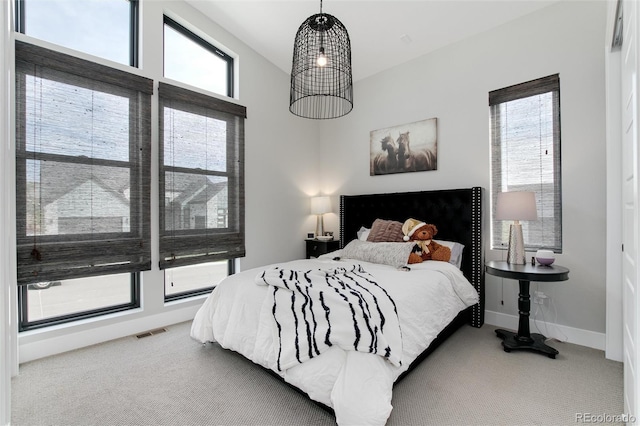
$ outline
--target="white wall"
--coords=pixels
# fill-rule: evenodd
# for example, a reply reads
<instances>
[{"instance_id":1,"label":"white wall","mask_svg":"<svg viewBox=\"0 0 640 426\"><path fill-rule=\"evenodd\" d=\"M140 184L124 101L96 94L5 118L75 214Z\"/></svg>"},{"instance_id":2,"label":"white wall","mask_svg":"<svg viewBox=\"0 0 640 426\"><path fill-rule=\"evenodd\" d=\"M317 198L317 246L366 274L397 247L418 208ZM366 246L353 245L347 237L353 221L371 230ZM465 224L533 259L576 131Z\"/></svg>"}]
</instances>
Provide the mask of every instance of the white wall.
<instances>
[{"instance_id":1,"label":"white wall","mask_svg":"<svg viewBox=\"0 0 640 426\"><path fill-rule=\"evenodd\" d=\"M605 121L604 58L603 51L606 11L605 2L577 1L559 3L470 39L445 48L355 84L354 109L350 115L322 126L321 151L322 190L332 195L482 186L487 190L485 201L489 201L490 159L488 91L556 73L560 75L561 86L563 235L563 254L558 256L557 262L571 269L568 281L561 283L541 283L539 288L550 296L557 309L557 317L550 320L567 327L565 331L575 328L604 341L605 321L605 202L606 186L605 163ZM438 171L369 177L369 131L433 117L438 117ZM503 313L514 320L517 315L517 282L486 276L486 309L500 319ZM487 259L500 259L504 252L487 250ZM337 215L327 220L327 228L337 228ZM488 247L489 228L484 236Z\"/></svg>"}]
</instances>

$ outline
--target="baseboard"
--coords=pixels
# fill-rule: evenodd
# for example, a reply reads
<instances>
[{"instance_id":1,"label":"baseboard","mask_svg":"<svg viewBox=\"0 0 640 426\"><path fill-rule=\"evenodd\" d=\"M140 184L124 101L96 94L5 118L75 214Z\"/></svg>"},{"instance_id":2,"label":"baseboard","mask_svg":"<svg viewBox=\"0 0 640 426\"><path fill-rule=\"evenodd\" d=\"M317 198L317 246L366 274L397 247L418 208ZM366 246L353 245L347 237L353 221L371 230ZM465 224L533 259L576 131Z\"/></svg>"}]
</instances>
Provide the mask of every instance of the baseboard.
<instances>
[{"instance_id":1,"label":"baseboard","mask_svg":"<svg viewBox=\"0 0 640 426\"><path fill-rule=\"evenodd\" d=\"M545 327L544 322L540 320L536 320L538 326L544 335L563 341L600 350L605 350L606 340L605 334L566 326L547 322ZM513 330L517 330L519 320L518 316L491 311L485 311L485 323L502 328ZM531 332L538 332L534 320L530 318L530 328Z\"/></svg>"},{"instance_id":2,"label":"baseboard","mask_svg":"<svg viewBox=\"0 0 640 426\"><path fill-rule=\"evenodd\" d=\"M175 309L153 315L141 316L139 312L125 313L119 316L114 315L88 324L72 324L63 330L48 329L41 332L27 332L19 338L19 363L22 363L120 338L135 335L147 331L186 321L192 320L200 305L189 304Z\"/></svg>"}]
</instances>

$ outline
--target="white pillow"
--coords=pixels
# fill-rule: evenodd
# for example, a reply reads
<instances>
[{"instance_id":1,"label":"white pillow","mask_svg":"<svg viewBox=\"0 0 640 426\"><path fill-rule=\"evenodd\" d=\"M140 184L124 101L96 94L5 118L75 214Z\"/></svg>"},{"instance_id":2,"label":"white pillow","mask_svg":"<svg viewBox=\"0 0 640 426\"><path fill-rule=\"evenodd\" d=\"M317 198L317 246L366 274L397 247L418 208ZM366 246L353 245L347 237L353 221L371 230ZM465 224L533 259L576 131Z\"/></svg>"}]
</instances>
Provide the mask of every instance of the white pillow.
<instances>
[{"instance_id":1,"label":"white pillow","mask_svg":"<svg viewBox=\"0 0 640 426\"><path fill-rule=\"evenodd\" d=\"M363 225L357 232L357 236L358 240L363 241L367 241L368 235L369 237L370 230L369 228L365 228Z\"/></svg>"},{"instance_id":2,"label":"white pillow","mask_svg":"<svg viewBox=\"0 0 640 426\"><path fill-rule=\"evenodd\" d=\"M434 240L434 241L442 245L450 248L451 252L451 257L449 263L454 265L460 269L461 267L462 255L464 247L462 244L455 242L440 240Z\"/></svg>"}]
</instances>

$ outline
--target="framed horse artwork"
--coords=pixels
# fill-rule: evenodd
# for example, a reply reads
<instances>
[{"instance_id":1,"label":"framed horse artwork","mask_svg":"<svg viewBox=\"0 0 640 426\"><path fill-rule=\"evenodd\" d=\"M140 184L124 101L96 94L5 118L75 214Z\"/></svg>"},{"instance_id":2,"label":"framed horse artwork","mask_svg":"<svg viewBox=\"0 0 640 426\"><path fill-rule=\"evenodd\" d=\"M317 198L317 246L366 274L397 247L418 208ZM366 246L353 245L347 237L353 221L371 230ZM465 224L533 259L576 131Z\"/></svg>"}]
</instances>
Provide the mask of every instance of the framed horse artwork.
<instances>
[{"instance_id":1,"label":"framed horse artwork","mask_svg":"<svg viewBox=\"0 0 640 426\"><path fill-rule=\"evenodd\" d=\"M370 131L370 176L399 173L437 170L437 117L424 120L377 130Z\"/></svg>"}]
</instances>

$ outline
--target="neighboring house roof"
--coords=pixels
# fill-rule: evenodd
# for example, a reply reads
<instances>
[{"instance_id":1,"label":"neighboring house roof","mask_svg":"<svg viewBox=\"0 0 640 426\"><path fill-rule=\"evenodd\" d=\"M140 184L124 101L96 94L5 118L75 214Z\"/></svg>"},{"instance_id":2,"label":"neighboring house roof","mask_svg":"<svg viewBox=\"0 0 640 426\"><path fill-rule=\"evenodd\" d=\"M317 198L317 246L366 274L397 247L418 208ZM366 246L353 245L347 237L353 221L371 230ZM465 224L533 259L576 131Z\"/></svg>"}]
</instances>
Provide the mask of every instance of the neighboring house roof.
<instances>
[{"instance_id":1,"label":"neighboring house roof","mask_svg":"<svg viewBox=\"0 0 640 426\"><path fill-rule=\"evenodd\" d=\"M98 166L79 164L64 164L56 162L42 161L40 165L40 186L41 206L44 207L54 202L86 182L90 180L125 203L129 203L128 191L130 187L129 169L116 167ZM227 182L214 183L204 176L181 173L174 173L166 182L167 190L179 194L171 201L183 204L198 203L205 203L227 187ZM60 169L64 168L63 174ZM27 194L28 198L32 194Z\"/></svg>"},{"instance_id":2,"label":"neighboring house roof","mask_svg":"<svg viewBox=\"0 0 640 426\"><path fill-rule=\"evenodd\" d=\"M187 186L180 189L173 187L174 192L178 192L181 194L172 200L173 203L178 203L182 205L187 204L205 204L207 202L221 191L227 187L227 182L215 183L211 182L210 180L205 178L205 182L203 182L203 177L200 177L189 175L197 178L188 183Z\"/></svg>"},{"instance_id":3,"label":"neighboring house roof","mask_svg":"<svg viewBox=\"0 0 640 426\"><path fill-rule=\"evenodd\" d=\"M41 205L45 206L54 202L66 194L70 192L87 181L92 180L100 185L101 187L126 201L125 192L129 187L129 177L127 169L123 169L111 167L76 164L61 163L49 161L41 161L40 167ZM61 168L65 171L61 173Z\"/></svg>"}]
</instances>

